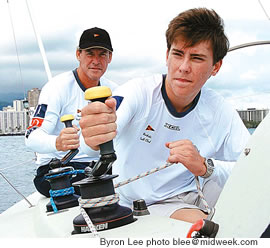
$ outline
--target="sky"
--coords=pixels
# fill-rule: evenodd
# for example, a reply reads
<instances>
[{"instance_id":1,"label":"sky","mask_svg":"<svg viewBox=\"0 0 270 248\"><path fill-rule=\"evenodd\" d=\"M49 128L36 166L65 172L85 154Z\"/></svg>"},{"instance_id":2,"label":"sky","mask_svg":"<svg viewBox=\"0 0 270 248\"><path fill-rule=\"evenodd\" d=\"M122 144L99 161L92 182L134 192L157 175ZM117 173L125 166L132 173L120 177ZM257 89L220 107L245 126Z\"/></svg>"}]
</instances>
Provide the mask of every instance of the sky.
<instances>
[{"instance_id":1,"label":"sky","mask_svg":"<svg viewBox=\"0 0 270 248\"><path fill-rule=\"evenodd\" d=\"M205 7L213 9L223 18L225 25L225 31L229 39L231 47L240 44L257 41L270 40L270 0L204 0L168 0L164 1L150 0L100 0L96 1L88 0L26 0L7 0L0 0L0 16L1 28L0 51L0 93L23 93L32 88L41 88L48 80L27 7L28 6L36 28L42 40L51 72L53 76L75 68L79 65L75 55L81 33L86 29L96 26L107 30L110 34L114 51L112 61L107 70L105 77L121 85L132 78L150 75L156 73L166 73L166 44L165 33L170 21L181 12L193 7ZM223 62L222 68L216 76L209 79L205 86L215 90L226 98L236 109L257 108L270 108L270 45L262 45L238 50L228 53ZM19 61L17 57L14 34L15 34ZM13 35L12 24L15 30Z\"/></svg>"}]
</instances>

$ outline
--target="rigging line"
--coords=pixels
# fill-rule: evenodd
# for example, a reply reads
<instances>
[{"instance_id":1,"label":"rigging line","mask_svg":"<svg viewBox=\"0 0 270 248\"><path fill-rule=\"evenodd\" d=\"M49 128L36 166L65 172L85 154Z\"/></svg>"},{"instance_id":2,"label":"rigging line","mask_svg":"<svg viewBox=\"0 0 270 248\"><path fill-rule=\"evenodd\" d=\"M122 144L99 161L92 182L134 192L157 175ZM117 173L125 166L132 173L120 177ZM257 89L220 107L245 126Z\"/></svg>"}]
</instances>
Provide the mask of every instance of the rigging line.
<instances>
[{"instance_id":1,"label":"rigging line","mask_svg":"<svg viewBox=\"0 0 270 248\"><path fill-rule=\"evenodd\" d=\"M32 17L31 12L29 7L28 2L29 1L25 0L27 7L29 15L32 25L34 31L38 44L41 54L43 61L43 62L48 79L49 81L52 77L52 76L51 72L47 58L43 44L40 36L37 30Z\"/></svg>"},{"instance_id":2,"label":"rigging line","mask_svg":"<svg viewBox=\"0 0 270 248\"><path fill-rule=\"evenodd\" d=\"M260 0L258 0L259 3L265 14L268 19L269 21L270 19L270 18L265 9L263 5Z\"/></svg>"},{"instance_id":3,"label":"rigging line","mask_svg":"<svg viewBox=\"0 0 270 248\"><path fill-rule=\"evenodd\" d=\"M18 164L16 164L12 166L4 168L0 168L0 172L3 171L13 168L19 166L21 166L28 163L33 162L35 161L33 157L32 159Z\"/></svg>"},{"instance_id":4,"label":"rigging line","mask_svg":"<svg viewBox=\"0 0 270 248\"><path fill-rule=\"evenodd\" d=\"M14 27L11 11L9 3L9 0L7 0L8 7L9 13L12 29L13 35L15 46L16 52L18 63L20 73L20 77L22 85L24 97L25 100L26 98L25 90L22 74L21 65L18 51L16 37Z\"/></svg>"},{"instance_id":5,"label":"rigging line","mask_svg":"<svg viewBox=\"0 0 270 248\"><path fill-rule=\"evenodd\" d=\"M22 196L24 200L28 203L30 207L34 207L33 206L29 200L20 192L14 187L16 186L13 186L11 182L5 177L3 173L0 172L0 174L9 185L21 196Z\"/></svg>"}]
</instances>

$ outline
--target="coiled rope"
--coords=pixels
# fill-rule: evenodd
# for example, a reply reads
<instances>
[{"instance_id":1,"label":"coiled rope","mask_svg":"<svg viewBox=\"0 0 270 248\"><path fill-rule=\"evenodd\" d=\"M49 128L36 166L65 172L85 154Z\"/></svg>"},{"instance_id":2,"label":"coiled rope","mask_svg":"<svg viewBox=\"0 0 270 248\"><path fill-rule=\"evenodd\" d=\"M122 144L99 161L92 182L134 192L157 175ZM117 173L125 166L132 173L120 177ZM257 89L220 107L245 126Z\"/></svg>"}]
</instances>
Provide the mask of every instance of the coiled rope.
<instances>
[{"instance_id":1,"label":"coiled rope","mask_svg":"<svg viewBox=\"0 0 270 248\"><path fill-rule=\"evenodd\" d=\"M118 201L119 203L119 196L118 194L114 194L112 195L106 196L98 198L88 199L83 199L80 197L78 201L79 201L80 209L82 215L85 221L91 232L94 236L95 238L99 237L98 233L95 227L95 226L86 212L84 208L89 208L100 207L117 203Z\"/></svg>"},{"instance_id":2,"label":"coiled rope","mask_svg":"<svg viewBox=\"0 0 270 248\"><path fill-rule=\"evenodd\" d=\"M50 198L50 200L54 213L58 212L58 210L55 203L53 198L55 198L61 196L65 196L74 194L75 190L74 191L74 187L68 187L70 188L66 188L58 190L49 190Z\"/></svg>"},{"instance_id":3,"label":"coiled rope","mask_svg":"<svg viewBox=\"0 0 270 248\"><path fill-rule=\"evenodd\" d=\"M87 224L87 225L95 237L99 237L96 229L94 225L84 209L85 208L99 207L116 203L119 201L119 195L117 194L107 196L98 198L88 199L83 199L79 198L79 202L81 213L85 220ZM169 167L175 163L167 163L163 165L145 172L121 182L114 185L115 188L122 186L154 173L166 168ZM212 213L212 209L209 206L200 187L198 176L195 176L196 188L197 186L198 193L205 208L208 214Z\"/></svg>"},{"instance_id":4,"label":"coiled rope","mask_svg":"<svg viewBox=\"0 0 270 248\"><path fill-rule=\"evenodd\" d=\"M84 170L74 170L65 172L57 174L56 174L45 176L45 179L51 179L57 177L68 175L75 175L84 173Z\"/></svg>"},{"instance_id":5,"label":"coiled rope","mask_svg":"<svg viewBox=\"0 0 270 248\"><path fill-rule=\"evenodd\" d=\"M61 196L65 196L74 194L75 191L73 186L67 188L56 190L52 190L52 188L49 192L50 196L50 200L54 213L57 213L58 211L57 207L54 201L54 198ZM64 172L62 173L45 176L45 178L46 180L67 175L71 175L71 176L84 173L84 170L72 170L70 171Z\"/></svg>"}]
</instances>

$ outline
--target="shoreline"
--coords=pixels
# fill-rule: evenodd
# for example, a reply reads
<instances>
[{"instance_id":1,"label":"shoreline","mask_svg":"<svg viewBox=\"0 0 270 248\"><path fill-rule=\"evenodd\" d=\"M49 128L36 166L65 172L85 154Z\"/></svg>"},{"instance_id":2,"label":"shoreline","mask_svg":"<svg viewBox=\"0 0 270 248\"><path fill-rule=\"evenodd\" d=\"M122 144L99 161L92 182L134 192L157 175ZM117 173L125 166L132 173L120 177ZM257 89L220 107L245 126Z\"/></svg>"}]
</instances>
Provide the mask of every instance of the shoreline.
<instances>
[{"instance_id":1,"label":"shoreline","mask_svg":"<svg viewBox=\"0 0 270 248\"><path fill-rule=\"evenodd\" d=\"M26 133L10 133L8 134L0 134L0 136L22 136Z\"/></svg>"}]
</instances>

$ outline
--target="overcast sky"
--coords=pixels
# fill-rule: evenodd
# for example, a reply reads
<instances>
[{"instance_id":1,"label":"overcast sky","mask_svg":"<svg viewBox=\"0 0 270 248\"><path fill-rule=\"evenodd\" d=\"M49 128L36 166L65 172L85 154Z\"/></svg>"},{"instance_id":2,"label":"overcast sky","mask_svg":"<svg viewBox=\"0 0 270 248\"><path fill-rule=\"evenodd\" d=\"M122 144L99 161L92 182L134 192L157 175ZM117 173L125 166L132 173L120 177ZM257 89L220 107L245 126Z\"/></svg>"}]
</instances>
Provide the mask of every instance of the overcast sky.
<instances>
[{"instance_id":1,"label":"overcast sky","mask_svg":"<svg viewBox=\"0 0 270 248\"><path fill-rule=\"evenodd\" d=\"M195 7L204 7L213 8L224 20L226 33L232 46L244 43L263 40L270 40L270 0L260 0L264 7L265 13L258 0L169 0L165 1L149 0L138 0L134 1L126 0L100 0L96 1L86 0L28 0L33 19L43 42L51 71L53 76L65 71L74 69L78 65L75 55L76 48L82 31L95 26L106 29L110 34L114 50L113 59L105 76L117 83L121 84L132 78L157 73L166 73L166 47L165 34L169 21L182 11ZM6 0L0 0L0 16L1 28L0 51L0 84L1 92L23 92L35 87L40 88L47 82L47 78L28 12L26 0L9 0L9 6ZM242 109L249 107L270 107L270 45L263 45L239 50L229 53L224 60L223 65L217 76L210 79L206 86L215 89L233 104L235 108ZM9 12L9 7L12 17L21 67L21 75L19 69Z\"/></svg>"}]
</instances>

